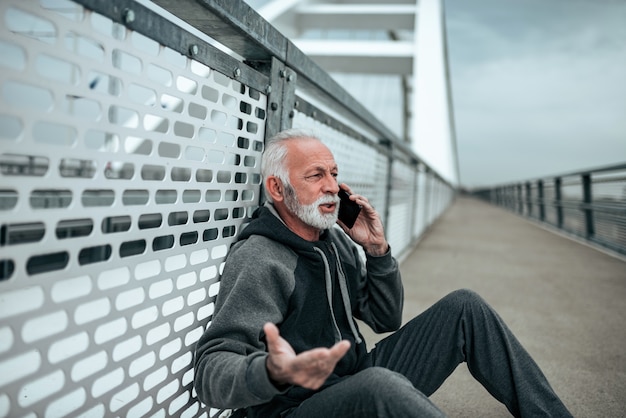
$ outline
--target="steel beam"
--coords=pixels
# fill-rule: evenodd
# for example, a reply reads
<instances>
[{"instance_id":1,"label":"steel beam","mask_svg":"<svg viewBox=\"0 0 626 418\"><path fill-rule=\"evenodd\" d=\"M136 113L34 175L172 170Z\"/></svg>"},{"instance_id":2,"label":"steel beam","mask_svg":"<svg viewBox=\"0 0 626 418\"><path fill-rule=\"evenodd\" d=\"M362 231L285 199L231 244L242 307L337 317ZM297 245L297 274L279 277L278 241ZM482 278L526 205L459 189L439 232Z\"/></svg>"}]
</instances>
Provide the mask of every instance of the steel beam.
<instances>
[{"instance_id":1,"label":"steel beam","mask_svg":"<svg viewBox=\"0 0 626 418\"><path fill-rule=\"evenodd\" d=\"M317 29L327 29L372 30L380 29L387 30L413 30L415 22L415 15L417 11L415 4L410 5L394 4L310 4L300 6L295 9L296 15L295 25L301 30L312 28Z\"/></svg>"},{"instance_id":2,"label":"steel beam","mask_svg":"<svg viewBox=\"0 0 626 418\"><path fill-rule=\"evenodd\" d=\"M294 44L308 56L329 72L336 72L368 74L388 74L411 75L413 70L413 43L402 41L337 41L315 40L294 40Z\"/></svg>"},{"instance_id":3,"label":"steel beam","mask_svg":"<svg viewBox=\"0 0 626 418\"><path fill-rule=\"evenodd\" d=\"M287 41L281 33L243 1L221 0L152 0L153 2L229 48L246 59L253 61L271 61L272 55L284 62L286 55Z\"/></svg>"}]
</instances>

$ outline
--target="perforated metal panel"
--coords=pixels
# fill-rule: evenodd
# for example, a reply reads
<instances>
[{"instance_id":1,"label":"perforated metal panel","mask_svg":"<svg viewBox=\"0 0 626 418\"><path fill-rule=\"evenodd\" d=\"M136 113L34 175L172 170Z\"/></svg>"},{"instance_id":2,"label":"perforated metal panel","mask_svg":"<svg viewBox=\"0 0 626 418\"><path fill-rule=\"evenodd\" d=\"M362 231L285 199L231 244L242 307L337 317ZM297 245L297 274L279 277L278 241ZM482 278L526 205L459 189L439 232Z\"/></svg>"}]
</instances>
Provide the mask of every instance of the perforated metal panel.
<instances>
[{"instance_id":1,"label":"perforated metal panel","mask_svg":"<svg viewBox=\"0 0 626 418\"><path fill-rule=\"evenodd\" d=\"M53 417L68 416L207 416L192 394L192 349L211 317L214 298L219 288L218 277L227 249L258 202L267 98L261 93L68 1L0 1L0 252L0 417L29 416Z\"/></svg>"},{"instance_id":2,"label":"perforated metal panel","mask_svg":"<svg viewBox=\"0 0 626 418\"><path fill-rule=\"evenodd\" d=\"M412 221L414 218L414 212L417 207L416 202L415 193L417 193L417 186L415 183L415 169L417 168L398 160L394 160L392 167L392 175L389 214L389 220L387 230L388 240L392 248L404 249L409 247L412 241Z\"/></svg>"},{"instance_id":3,"label":"perforated metal panel","mask_svg":"<svg viewBox=\"0 0 626 418\"><path fill-rule=\"evenodd\" d=\"M426 207L424 211L426 215L425 217L427 226L431 225L434 219L436 219L437 213L436 215L435 197L436 185L435 178L431 172L427 172L425 182L425 193L427 197L426 202Z\"/></svg>"},{"instance_id":4,"label":"perforated metal panel","mask_svg":"<svg viewBox=\"0 0 626 418\"><path fill-rule=\"evenodd\" d=\"M435 207L434 211L435 215L432 221L436 221L449 206L452 202L454 194L452 188L439 178L436 178L435 181L436 185L434 195Z\"/></svg>"},{"instance_id":5,"label":"perforated metal panel","mask_svg":"<svg viewBox=\"0 0 626 418\"><path fill-rule=\"evenodd\" d=\"M414 215L415 219L414 224L414 229L413 233L414 237L418 237L422 235L427 226L426 223L426 214L424 210L418 210L421 208L426 207L427 196L426 193L426 174L423 170L423 166L419 165L418 170L416 183L417 193L417 204L414 210Z\"/></svg>"}]
</instances>

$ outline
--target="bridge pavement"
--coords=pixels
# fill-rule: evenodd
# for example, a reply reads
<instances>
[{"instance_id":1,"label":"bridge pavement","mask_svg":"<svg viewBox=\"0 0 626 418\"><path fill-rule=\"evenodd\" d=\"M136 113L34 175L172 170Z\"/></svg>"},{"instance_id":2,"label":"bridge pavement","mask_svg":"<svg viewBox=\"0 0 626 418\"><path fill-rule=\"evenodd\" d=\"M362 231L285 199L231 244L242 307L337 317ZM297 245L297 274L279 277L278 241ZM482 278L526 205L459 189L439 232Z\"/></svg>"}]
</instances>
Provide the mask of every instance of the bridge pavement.
<instances>
[{"instance_id":1,"label":"bridge pavement","mask_svg":"<svg viewBox=\"0 0 626 418\"><path fill-rule=\"evenodd\" d=\"M580 243L548 231L510 212L469 197L460 197L430 230L412 253L405 257L401 264L406 296L404 311L405 321L415 316L449 292L459 288L467 288L477 291L497 310L540 366L553 386L575 417L626 417L626 262ZM451 417L481 417L486 418L510 416L505 408L491 397L470 375L462 363L431 399ZM371 347L381 337L363 330Z\"/></svg>"}]
</instances>

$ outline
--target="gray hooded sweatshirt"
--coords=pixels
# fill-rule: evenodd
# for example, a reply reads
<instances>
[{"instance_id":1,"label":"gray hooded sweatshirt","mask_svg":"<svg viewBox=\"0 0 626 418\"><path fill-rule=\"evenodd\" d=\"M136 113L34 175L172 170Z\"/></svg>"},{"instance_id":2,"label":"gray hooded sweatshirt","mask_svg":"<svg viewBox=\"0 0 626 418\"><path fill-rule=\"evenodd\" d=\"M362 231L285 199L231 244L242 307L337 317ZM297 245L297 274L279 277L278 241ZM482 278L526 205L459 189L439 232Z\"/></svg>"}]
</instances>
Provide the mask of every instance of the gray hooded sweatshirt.
<instances>
[{"instance_id":1,"label":"gray hooded sweatshirt","mask_svg":"<svg viewBox=\"0 0 626 418\"><path fill-rule=\"evenodd\" d=\"M352 347L339 363L320 391L367 367L365 356L368 350L353 318L361 319L376 332L388 332L400 328L403 300L403 290L397 262L390 253L377 257L367 255L364 264L354 243L338 227L323 231L320 240L315 242L306 241L290 231L278 216L272 205L267 204L256 211L251 222L244 228L227 256L211 323L197 344L195 355L195 374L194 383L199 399L206 404L218 408L247 408L247 417L279 417L317 392L297 386L278 387L270 380L266 367L267 348L262 328L267 321L278 325L281 336L288 341L297 353L319 347L329 347L343 339L350 341Z\"/></svg>"}]
</instances>

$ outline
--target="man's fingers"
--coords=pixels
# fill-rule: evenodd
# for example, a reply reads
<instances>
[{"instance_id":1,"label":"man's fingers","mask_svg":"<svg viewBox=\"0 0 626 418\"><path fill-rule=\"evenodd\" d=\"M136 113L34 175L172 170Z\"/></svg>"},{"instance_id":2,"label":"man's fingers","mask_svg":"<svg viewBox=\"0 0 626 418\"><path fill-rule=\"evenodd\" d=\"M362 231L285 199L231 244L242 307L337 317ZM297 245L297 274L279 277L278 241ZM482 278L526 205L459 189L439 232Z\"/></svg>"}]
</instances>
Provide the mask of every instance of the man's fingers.
<instances>
[{"instance_id":1,"label":"man's fingers","mask_svg":"<svg viewBox=\"0 0 626 418\"><path fill-rule=\"evenodd\" d=\"M341 188L347 191L349 194L353 194L352 191L352 190L347 184L343 183L340 184L340 188Z\"/></svg>"},{"instance_id":2,"label":"man's fingers","mask_svg":"<svg viewBox=\"0 0 626 418\"><path fill-rule=\"evenodd\" d=\"M299 371L303 372L303 379L297 383L304 387L315 390L322 386L337 364L350 348L350 343L344 340L327 349L313 349L304 355L308 358L301 363L302 368L298 367Z\"/></svg>"},{"instance_id":3,"label":"man's fingers","mask_svg":"<svg viewBox=\"0 0 626 418\"><path fill-rule=\"evenodd\" d=\"M265 334L268 347L268 350L271 351L276 348L279 343L280 334L278 328L274 324L270 323L266 323L263 328Z\"/></svg>"},{"instance_id":4,"label":"man's fingers","mask_svg":"<svg viewBox=\"0 0 626 418\"><path fill-rule=\"evenodd\" d=\"M331 356L335 358L337 362L338 361L346 354L349 349L351 345L349 341L345 340L342 340L329 349L330 351Z\"/></svg>"},{"instance_id":5,"label":"man's fingers","mask_svg":"<svg viewBox=\"0 0 626 418\"><path fill-rule=\"evenodd\" d=\"M307 357L307 361L313 364L331 364L333 365L341 359L347 352L351 346L350 342L346 340L342 340L329 348L316 348L300 354Z\"/></svg>"},{"instance_id":6,"label":"man's fingers","mask_svg":"<svg viewBox=\"0 0 626 418\"><path fill-rule=\"evenodd\" d=\"M273 324L269 322L265 324L264 323L263 329L267 338L277 339L279 332L277 327Z\"/></svg>"},{"instance_id":7,"label":"man's fingers","mask_svg":"<svg viewBox=\"0 0 626 418\"><path fill-rule=\"evenodd\" d=\"M306 363L308 368L327 375L334 370L335 366L347 352L350 347L350 342L344 340L327 349L315 349L310 352L310 357Z\"/></svg>"}]
</instances>

